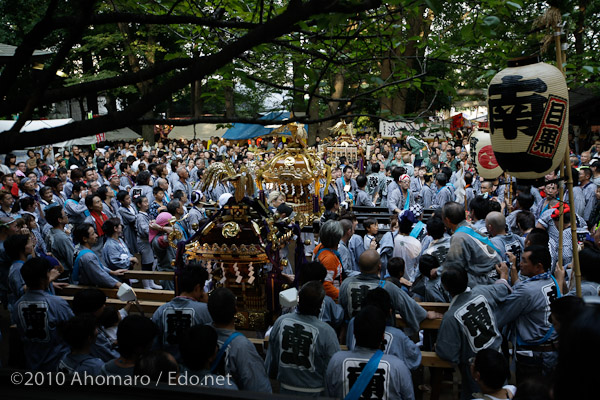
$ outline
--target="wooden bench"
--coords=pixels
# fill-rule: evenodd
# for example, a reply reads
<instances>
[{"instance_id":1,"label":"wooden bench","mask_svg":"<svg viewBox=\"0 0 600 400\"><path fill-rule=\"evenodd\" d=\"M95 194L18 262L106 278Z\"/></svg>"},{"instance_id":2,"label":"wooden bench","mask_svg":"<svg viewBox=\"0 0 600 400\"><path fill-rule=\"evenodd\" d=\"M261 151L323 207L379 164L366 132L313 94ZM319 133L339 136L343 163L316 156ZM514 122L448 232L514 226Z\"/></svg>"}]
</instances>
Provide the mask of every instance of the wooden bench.
<instances>
[{"instance_id":1,"label":"wooden bench","mask_svg":"<svg viewBox=\"0 0 600 400\"><path fill-rule=\"evenodd\" d=\"M141 304L143 301L145 309L154 311L163 304L172 300L175 295L173 291L165 290L157 290L141 289L133 288ZM444 314L448 309L450 303L429 302L418 302L426 311L434 311ZM123 306L127 304L116 297L117 289L98 288L108 296L107 303ZM77 285L70 285L65 288L61 289L59 293L62 297L69 296L73 296L77 291L93 287ZM424 319L420 325L421 329L439 329L441 323L441 319ZM402 328L406 327L406 324L398 313L396 316L398 327Z\"/></svg>"},{"instance_id":2,"label":"wooden bench","mask_svg":"<svg viewBox=\"0 0 600 400\"><path fill-rule=\"evenodd\" d=\"M357 206L351 206L353 207L349 210L356 214L357 213L377 213L386 214L390 215L389 210L387 207L381 207Z\"/></svg>"},{"instance_id":3,"label":"wooden bench","mask_svg":"<svg viewBox=\"0 0 600 400\"><path fill-rule=\"evenodd\" d=\"M174 271L152 271L134 270L130 270L125 272L123 276L127 279L136 279L141 280L145 279L154 280L154 281L159 280L172 281L174 278Z\"/></svg>"},{"instance_id":4,"label":"wooden bench","mask_svg":"<svg viewBox=\"0 0 600 400\"><path fill-rule=\"evenodd\" d=\"M360 236L364 236L366 234L366 230L363 226L359 224L355 230L355 232L354 233ZM389 228L380 228L378 232L378 235L382 235L389 232Z\"/></svg>"},{"instance_id":5,"label":"wooden bench","mask_svg":"<svg viewBox=\"0 0 600 400\"><path fill-rule=\"evenodd\" d=\"M417 302L427 311L435 311L443 314L447 311L449 307L449 303L433 302ZM442 319L438 318L436 319L426 319L421 322L420 327L422 329L431 329L438 330L440 327ZM402 328L406 327L406 324L399 314L396 314L396 323L397 327Z\"/></svg>"},{"instance_id":6,"label":"wooden bench","mask_svg":"<svg viewBox=\"0 0 600 400\"><path fill-rule=\"evenodd\" d=\"M444 313L448 310L450 303L434 302L418 302L418 304L426 310L429 311L435 311L443 314Z\"/></svg>"},{"instance_id":7,"label":"wooden bench","mask_svg":"<svg viewBox=\"0 0 600 400\"><path fill-rule=\"evenodd\" d=\"M139 302L139 306L142 312L147 316L151 317L157 309L165 303L158 301L153 301L141 300ZM115 306L118 309L125 307L128 304L118 299L107 298L106 304ZM70 305L73 300L73 296L68 296L62 295L60 297L67 301ZM135 306L131 306L130 312L135 314L138 310Z\"/></svg>"},{"instance_id":8,"label":"wooden bench","mask_svg":"<svg viewBox=\"0 0 600 400\"><path fill-rule=\"evenodd\" d=\"M422 358L421 365L425 367L438 368L447 368L452 369L453 367L452 363L441 359L435 352L429 351L421 351ZM248 340L255 345L260 355L268 346L268 338L263 339L259 338L254 338L248 337ZM340 345L340 349L347 352L348 348L346 345Z\"/></svg>"},{"instance_id":9,"label":"wooden bench","mask_svg":"<svg viewBox=\"0 0 600 400\"><path fill-rule=\"evenodd\" d=\"M172 300L175 296L174 291L168 290L156 290L133 288L136 294L144 312L153 312L161 305ZM447 310L450 303L428 302L418 302L426 311L434 311L444 314ZM78 291L94 287L78 285L70 285L60 290L56 293L67 299L71 299ZM121 307L127 305L117 297L117 289L102 288L98 288L108 297L107 304L113 304ZM424 319L420 325L420 329L431 329L438 330L441 324L441 319ZM398 328L406 328L406 324L398 313L396 316Z\"/></svg>"},{"instance_id":10,"label":"wooden bench","mask_svg":"<svg viewBox=\"0 0 600 400\"><path fill-rule=\"evenodd\" d=\"M368 219L374 219L380 224L384 224L389 225L391 217L391 215L387 213L385 214L355 214L357 220L361 223Z\"/></svg>"},{"instance_id":11,"label":"wooden bench","mask_svg":"<svg viewBox=\"0 0 600 400\"><path fill-rule=\"evenodd\" d=\"M442 319L424 319L420 324L420 329L429 329L438 330L440 327ZM396 326L399 328L404 328L407 326L404 320L397 314L396 317Z\"/></svg>"},{"instance_id":12,"label":"wooden bench","mask_svg":"<svg viewBox=\"0 0 600 400\"><path fill-rule=\"evenodd\" d=\"M370 218L375 219L381 224L389 224L392 217L393 216L389 213L381 214L364 214L360 213L362 214L354 214L354 215L358 221L363 221Z\"/></svg>"},{"instance_id":13,"label":"wooden bench","mask_svg":"<svg viewBox=\"0 0 600 400\"><path fill-rule=\"evenodd\" d=\"M173 290L157 290L134 288L138 300L142 300L162 302L169 302L175 295ZM67 296L72 296L80 290L95 288L100 290L108 297L112 299L118 299L117 294L118 290L113 288L98 288L90 286L76 285L70 285L57 291L57 294Z\"/></svg>"},{"instance_id":14,"label":"wooden bench","mask_svg":"<svg viewBox=\"0 0 600 400\"><path fill-rule=\"evenodd\" d=\"M315 232L315 231L312 225L308 225L310 226L305 226L301 228L301 232L305 233L309 233L316 234L318 237L319 231ZM365 228L359 222L356 229L355 230L355 234L357 234L363 237L366 232ZM382 235L388 232L389 232L389 228L380 228L379 230L379 234Z\"/></svg>"}]
</instances>

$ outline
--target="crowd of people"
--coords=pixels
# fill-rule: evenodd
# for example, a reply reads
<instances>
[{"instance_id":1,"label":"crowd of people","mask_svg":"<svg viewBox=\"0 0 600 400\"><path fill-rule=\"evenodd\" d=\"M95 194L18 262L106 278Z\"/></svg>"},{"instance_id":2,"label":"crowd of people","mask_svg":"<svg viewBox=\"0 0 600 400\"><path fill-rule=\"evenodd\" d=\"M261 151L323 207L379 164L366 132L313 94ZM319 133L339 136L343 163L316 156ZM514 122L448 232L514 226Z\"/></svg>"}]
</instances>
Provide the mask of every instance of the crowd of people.
<instances>
[{"instance_id":1,"label":"crowd of people","mask_svg":"<svg viewBox=\"0 0 600 400\"><path fill-rule=\"evenodd\" d=\"M150 319L106 304L104 293L94 287L77 292L70 305L55 293L68 284L117 289L124 283L137 284L146 289L173 289L173 281L127 281L123 275L129 269L172 271L175 252L170 234L177 230L179 240L189 240L206 217L205 205L232 203L233 186L223 181L204 188L204 173L212 163L229 160L237 170L243 165L254 171L285 146L278 138L233 143L216 137L207 140L118 143L93 150L77 146L55 153L51 147L28 152L26 161L7 153L0 170L0 299L21 334L26 369L126 376L144 374L154 379L193 375L202 385L242 390L316 396L414 399L414 377L421 361L421 350L434 351L461 371L461 398L537 398L569 398L573 392L567 377L584 371L564 364L576 358L562 350L587 352L574 337L598 338L598 309L576 296L572 262L574 252L579 252L583 295L599 298L600 284L600 139L580 154L572 151L570 160L574 181L574 201L558 196L563 177L556 171L548 174L539 185L525 185L505 174L493 180L482 179L468 158L468 140L435 139L431 143L405 133L399 138L361 137L357 143L369 145L370 153L355 161L328 158L333 180L317 194L323 207L317 242L305 249L309 263L287 273L298 276L298 305L277 318L270 330L265 361L251 342L235 329L236 297L227 287L207 292L208 271L201 264L188 264L179 280L179 295L159 308ZM286 193L274 190L266 195L271 212L286 212ZM425 310L418 302L450 303L445 314ZM439 330L422 332L420 325L426 319L442 319ZM575 214L578 249L572 247L570 213ZM506 384L512 378L508 360L515 363L516 386ZM358 219L360 207L373 216ZM385 224L377 216L390 216ZM588 398L582 389L577 397ZM404 321L401 330L396 315Z\"/></svg>"}]
</instances>

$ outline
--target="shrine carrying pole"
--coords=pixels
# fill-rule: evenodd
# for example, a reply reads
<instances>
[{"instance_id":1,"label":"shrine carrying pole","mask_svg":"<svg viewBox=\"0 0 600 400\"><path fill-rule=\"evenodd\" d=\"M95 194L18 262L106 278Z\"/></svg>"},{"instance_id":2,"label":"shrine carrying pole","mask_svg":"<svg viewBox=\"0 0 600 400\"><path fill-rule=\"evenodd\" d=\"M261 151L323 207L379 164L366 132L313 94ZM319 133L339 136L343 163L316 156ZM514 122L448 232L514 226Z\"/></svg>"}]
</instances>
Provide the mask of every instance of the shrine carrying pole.
<instances>
[{"instance_id":1,"label":"shrine carrying pole","mask_svg":"<svg viewBox=\"0 0 600 400\"><path fill-rule=\"evenodd\" d=\"M581 288L581 275L579 262L576 217L576 214L573 206L571 206L570 217L570 224L572 240L572 251L573 257L572 261L573 267L573 273L575 277L576 289L576 293L578 297L582 297ZM561 172L561 177L567 176L567 186L570 204L573 204L574 195L573 190L573 183L572 170L570 166L570 156L569 147L567 144L565 151ZM567 59L563 55L560 37L562 33L562 27L559 20L554 28L554 32L556 55L556 60L557 68L564 74L563 64ZM564 210L563 208L564 190L563 185L560 185L559 228L559 257L558 261L562 266L563 236L563 231L564 227L563 214Z\"/></svg>"}]
</instances>

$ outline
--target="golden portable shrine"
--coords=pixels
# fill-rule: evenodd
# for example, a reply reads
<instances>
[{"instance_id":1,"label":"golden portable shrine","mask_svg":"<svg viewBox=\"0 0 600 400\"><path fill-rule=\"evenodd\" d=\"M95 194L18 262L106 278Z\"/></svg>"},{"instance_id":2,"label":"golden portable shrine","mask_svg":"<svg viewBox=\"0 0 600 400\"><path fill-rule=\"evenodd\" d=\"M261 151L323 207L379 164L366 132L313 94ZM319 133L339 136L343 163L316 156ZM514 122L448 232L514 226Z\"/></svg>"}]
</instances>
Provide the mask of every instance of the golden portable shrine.
<instances>
[{"instance_id":1,"label":"golden portable shrine","mask_svg":"<svg viewBox=\"0 0 600 400\"><path fill-rule=\"evenodd\" d=\"M218 182L230 181L235 188L235 195L200 223L196 233L186 242L179 243L176 261L176 274L189 262L198 262L208 269L211 288L227 287L237 296L236 328L241 329L266 330L280 313L279 292L295 284L295 278L282 274L282 266L288 261L280 259L279 250L296 239L295 258L295 265L299 266L303 261L304 249L299 226L310 223L320 215L319 202L312 194L311 185L317 194L320 186L319 179L324 179L328 185L329 170L315 152L307 150L305 139L292 126L292 143L278 153L268 164L256 171L258 187L262 189L264 182L272 183L274 188L283 192L295 212L292 216L282 216L268 211L264 204L265 193L260 189L258 198L252 198L256 192L254 179L250 170L243 166L237 172L229 161L213 164L206 172L203 190Z\"/></svg>"},{"instance_id":2,"label":"golden portable shrine","mask_svg":"<svg viewBox=\"0 0 600 400\"><path fill-rule=\"evenodd\" d=\"M256 179L263 201L265 190L278 190L286 196L286 204L291 206L295 213L294 220L301 226L311 225L314 220L320 217L321 213L320 204L318 196L322 184L327 188L331 179L331 168L324 162L321 154L313 149L308 149L306 145L306 132L301 124L291 123L274 130L275 133L286 129L292 133L292 141L282 149L278 151L272 159L262 167L257 170Z\"/></svg>"},{"instance_id":3,"label":"golden portable shrine","mask_svg":"<svg viewBox=\"0 0 600 400\"><path fill-rule=\"evenodd\" d=\"M324 147L326 152L328 163L332 165L340 165L339 160L342 156L346 158L346 164L355 164L359 158L359 147L356 142L354 129L352 123L348 124L344 121L340 121L330 129L332 138L325 138L327 142Z\"/></svg>"}]
</instances>

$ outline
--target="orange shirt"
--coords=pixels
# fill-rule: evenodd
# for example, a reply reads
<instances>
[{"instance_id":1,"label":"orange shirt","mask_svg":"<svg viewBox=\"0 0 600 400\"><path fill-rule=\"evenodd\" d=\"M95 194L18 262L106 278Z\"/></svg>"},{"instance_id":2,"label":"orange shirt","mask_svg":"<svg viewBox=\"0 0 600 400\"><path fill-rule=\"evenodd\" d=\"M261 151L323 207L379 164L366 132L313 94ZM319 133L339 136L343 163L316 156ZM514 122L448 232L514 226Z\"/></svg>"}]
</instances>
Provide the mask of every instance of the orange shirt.
<instances>
[{"instance_id":1,"label":"orange shirt","mask_svg":"<svg viewBox=\"0 0 600 400\"><path fill-rule=\"evenodd\" d=\"M339 259L332 251L324 250L318 255L318 260L327 270L327 275L323 284L326 294L331 297L334 301L338 301L339 292L339 288L342 278L342 265ZM323 247L322 243L315 247L313 252L315 256Z\"/></svg>"}]
</instances>

